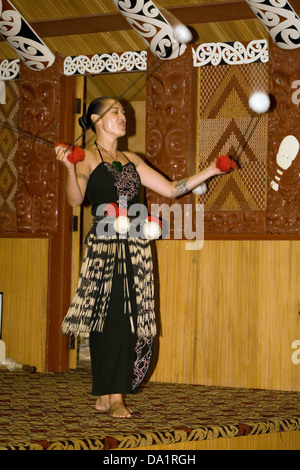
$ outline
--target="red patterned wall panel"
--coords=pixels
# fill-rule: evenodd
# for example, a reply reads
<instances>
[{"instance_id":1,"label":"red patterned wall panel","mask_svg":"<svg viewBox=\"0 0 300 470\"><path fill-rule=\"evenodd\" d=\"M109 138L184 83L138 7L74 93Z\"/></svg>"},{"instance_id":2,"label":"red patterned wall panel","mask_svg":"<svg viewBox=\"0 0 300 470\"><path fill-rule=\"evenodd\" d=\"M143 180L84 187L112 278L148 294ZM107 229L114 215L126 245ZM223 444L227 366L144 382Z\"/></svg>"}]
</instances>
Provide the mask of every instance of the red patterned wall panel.
<instances>
[{"instance_id":1,"label":"red patterned wall panel","mask_svg":"<svg viewBox=\"0 0 300 470\"><path fill-rule=\"evenodd\" d=\"M294 151L291 144L285 150L287 156L280 158L279 151L282 141L288 136L293 136L300 143L300 49L289 50L281 49L270 43L270 92L273 97L273 108L269 120L269 142L268 165L267 196L267 229L270 234L300 234L300 152ZM284 158L285 162L280 161Z\"/></svg>"}]
</instances>

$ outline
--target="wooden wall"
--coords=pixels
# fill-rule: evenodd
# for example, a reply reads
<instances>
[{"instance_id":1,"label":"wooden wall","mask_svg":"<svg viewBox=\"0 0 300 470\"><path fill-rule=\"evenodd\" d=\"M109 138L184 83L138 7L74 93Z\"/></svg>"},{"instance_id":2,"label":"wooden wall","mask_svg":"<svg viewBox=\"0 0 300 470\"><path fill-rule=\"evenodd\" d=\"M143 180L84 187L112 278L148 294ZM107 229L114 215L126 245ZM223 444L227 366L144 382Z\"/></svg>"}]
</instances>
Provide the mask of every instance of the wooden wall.
<instances>
[{"instance_id":1,"label":"wooden wall","mask_svg":"<svg viewBox=\"0 0 300 470\"><path fill-rule=\"evenodd\" d=\"M3 292L3 315L2 338L6 344L6 357L10 357L19 363L35 366L39 372L45 371L46 339L47 307L48 277L48 239L42 238L0 238L0 285Z\"/></svg>"},{"instance_id":2,"label":"wooden wall","mask_svg":"<svg viewBox=\"0 0 300 470\"><path fill-rule=\"evenodd\" d=\"M161 333L156 350L157 357L151 380L168 382L288 390L300 390L300 365L292 363L292 342L300 339L299 291L300 275L300 247L298 241L259 241L207 240L200 251L187 251L183 240L162 240L155 243L156 263L157 312L161 326Z\"/></svg>"}]
</instances>

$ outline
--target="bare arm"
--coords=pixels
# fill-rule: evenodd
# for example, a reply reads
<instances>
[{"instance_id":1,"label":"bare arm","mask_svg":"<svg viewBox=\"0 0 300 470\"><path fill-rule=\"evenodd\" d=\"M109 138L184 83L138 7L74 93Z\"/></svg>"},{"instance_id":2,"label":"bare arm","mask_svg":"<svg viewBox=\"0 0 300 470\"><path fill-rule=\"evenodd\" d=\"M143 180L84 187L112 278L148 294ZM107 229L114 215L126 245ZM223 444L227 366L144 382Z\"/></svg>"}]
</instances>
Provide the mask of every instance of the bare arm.
<instances>
[{"instance_id":1,"label":"bare arm","mask_svg":"<svg viewBox=\"0 0 300 470\"><path fill-rule=\"evenodd\" d=\"M65 153L66 148L62 147L56 147L57 160L61 162L65 166L66 170L66 181L65 188L67 200L72 207L76 207L80 205L83 201L86 189L90 171L89 170L89 166L86 160L79 162L75 165L68 160L69 151Z\"/></svg>"},{"instance_id":2,"label":"bare arm","mask_svg":"<svg viewBox=\"0 0 300 470\"><path fill-rule=\"evenodd\" d=\"M222 173L216 166L214 163L204 170L194 175L180 180L170 181L158 172L153 169L144 162L144 161L134 154L128 152L128 157L135 165L140 176L142 185L165 197L172 198L177 198L189 192L211 177Z\"/></svg>"}]
</instances>

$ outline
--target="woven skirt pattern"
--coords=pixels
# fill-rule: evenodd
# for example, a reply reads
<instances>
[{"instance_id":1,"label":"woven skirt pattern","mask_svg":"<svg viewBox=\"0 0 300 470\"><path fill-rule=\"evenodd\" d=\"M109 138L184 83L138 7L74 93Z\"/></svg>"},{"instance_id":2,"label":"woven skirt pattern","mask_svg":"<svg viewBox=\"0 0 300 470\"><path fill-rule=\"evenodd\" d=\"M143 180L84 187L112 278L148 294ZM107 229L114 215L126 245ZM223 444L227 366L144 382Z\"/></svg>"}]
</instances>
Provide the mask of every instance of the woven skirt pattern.
<instances>
[{"instance_id":1,"label":"woven skirt pattern","mask_svg":"<svg viewBox=\"0 0 300 470\"><path fill-rule=\"evenodd\" d=\"M87 237L85 254L83 260L78 285L69 309L62 323L62 334L71 334L76 337L83 333L94 331L102 332L110 299L115 262L118 262L118 270L123 273L124 285L124 313L129 315L132 332L134 328L131 316L131 308L129 295L128 280L126 270L126 251L125 244L128 244L134 276L134 286L136 294L137 314L137 338L141 339L155 336L156 330L154 307L154 289L152 255L150 241L138 238L99 237L92 229Z\"/></svg>"}]
</instances>

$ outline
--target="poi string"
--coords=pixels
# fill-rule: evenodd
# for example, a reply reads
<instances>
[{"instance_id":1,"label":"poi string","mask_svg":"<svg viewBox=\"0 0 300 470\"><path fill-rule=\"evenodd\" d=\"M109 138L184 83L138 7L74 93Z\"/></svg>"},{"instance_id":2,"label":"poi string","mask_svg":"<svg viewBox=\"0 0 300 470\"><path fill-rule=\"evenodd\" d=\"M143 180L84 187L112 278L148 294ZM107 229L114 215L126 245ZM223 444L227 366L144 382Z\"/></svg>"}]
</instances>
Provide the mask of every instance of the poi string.
<instances>
[{"instance_id":1,"label":"poi string","mask_svg":"<svg viewBox=\"0 0 300 470\"><path fill-rule=\"evenodd\" d=\"M134 87L146 74L150 72L152 74L161 67L163 62L156 58L156 59L149 68L141 75L120 95L115 99L114 103L93 122L69 145L65 145L66 149L65 149L64 153L71 149L74 150L74 144L84 136L110 109L128 93L130 89ZM174 30L174 36L177 43L175 46L175 50L180 47L180 38L183 44L192 41L192 35L183 34L183 29L187 29L175 16L168 12L171 19L170 23ZM0 123L1 126L25 136L45 145L53 147L55 145L49 141L39 138L28 133L18 128L13 128L6 125ZM176 30L178 35L178 39L176 39ZM151 72L151 69L155 67L155 69ZM166 14L167 10L163 9ZM172 26L172 22L176 23Z\"/></svg>"},{"instance_id":2,"label":"poi string","mask_svg":"<svg viewBox=\"0 0 300 470\"><path fill-rule=\"evenodd\" d=\"M50 147L53 148L53 142L49 141L45 139L40 138L29 133L19 128L15 127L8 126L7 124L0 122L0 126L10 131L12 131L20 134L37 142Z\"/></svg>"},{"instance_id":3,"label":"poi string","mask_svg":"<svg viewBox=\"0 0 300 470\"><path fill-rule=\"evenodd\" d=\"M252 129L251 130L251 125L256 114L255 112L254 112L242 137L237 148L236 149L233 156L223 155L219 155L216 162L217 168L219 168L222 172L226 172L233 169L237 168L239 158L243 152L246 144L250 139L259 121L260 116L258 116L257 120ZM206 191L198 189L200 190L197 194L204 194ZM238 156L238 152L242 145L241 151ZM250 128L250 135L249 133L247 137L247 134Z\"/></svg>"},{"instance_id":4,"label":"poi string","mask_svg":"<svg viewBox=\"0 0 300 470\"><path fill-rule=\"evenodd\" d=\"M257 116L257 119L250 133L246 138L247 131L248 131L254 118L256 115L256 113L254 113L254 114L251 118L247 128L232 158L233 160L238 161L238 160L243 152L246 144L250 139L261 117L261 115ZM237 153L243 142L244 140L245 142L238 156L237 157Z\"/></svg>"},{"instance_id":5,"label":"poi string","mask_svg":"<svg viewBox=\"0 0 300 470\"><path fill-rule=\"evenodd\" d=\"M237 154L240 148L244 141L246 142L247 141L246 136L254 119L256 115L256 113L253 113L252 117L251 117L247 127L240 141L238 146L235 151L233 156L232 157L233 160L237 161L240 156L242 152L241 152L239 156L237 158ZM257 121L254 127L255 128L257 124ZM252 135L253 131L252 131L250 135ZM248 139L249 141L249 138ZM243 149L242 150L243 152Z\"/></svg>"},{"instance_id":6,"label":"poi string","mask_svg":"<svg viewBox=\"0 0 300 470\"><path fill-rule=\"evenodd\" d=\"M176 53L176 48L179 49L181 44L191 42L193 37L189 29L179 20L170 12L166 8L159 7L159 9L173 28L175 41L176 41L174 49ZM157 67L152 71L152 75L162 65L162 61L156 58L156 61L154 61L148 70L147 70L124 91L121 95L117 97L112 105L89 126L70 144L68 148L66 148L65 153L79 140L84 136L86 132L92 128L113 106L125 96L132 87L136 85L139 80L144 77L145 74L150 72L153 67L158 63Z\"/></svg>"},{"instance_id":7,"label":"poi string","mask_svg":"<svg viewBox=\"0 0 300 470\"><path fill-rule=\"evenodd\" d=\"M245 146L247 142L251 137L258 123L260 116L258 118L249 135L247 137L247 134L256 115L256 112L254 112L240 141L233 155L234 156L224 155L218 155L217 157L216 164L217 168L223 172L227 172L227 171L236 169L239 157L240 157L244 150ZM199 195L207 193L207 187L205 183L203 183L193 190L194 193ZM244 144L239 155L237 155L239 150L243 143Z\"/></svg>"},{"instance_id":8,"label":"poi string","mask_svg":"<svg viewBox=\"0 0 300 470\"><path fill-rule=\"evenodd\" d=\"M270 97L267 93L263 92L254 92L250 97L248 103L253 112L253 114L248 125L236 150L232 158L236 162L241 155L245 147L247 140L249 141L260 119L261 115L265 113L269 110L271 103ZM256 122L246 140L246 137L254 118L258 115ZM245 143L240 153L237 158L237 152L245 140Z\"/></svg>"},{"instance_id":9,"label":"poi string","mask_svg":"<svg viewBox=\"0 0 300 470\"><path fill-rule=\"evenodd\" d=\"M149 69L148 69L139 76L122 94L115 98L115 100L108 109L107 109L93 122L85 129L83 131L66 149L64 152L65 153L73 147L75 143L79 140L94 126L100 121L109 110L113 108L115 104L119 102L128 93L130 89L134 87L138 82L140 80L148 73L152 74L158 70L161 66L163 62L161 60L157 59L151 64L151 65ZM155 69L154 69L151 73L151 69L156 65L157 65Z\"/></svg>"},{"instance_id":10,"label":"poi string","mask_svg":"<svg viewBox=\"0 0 300 470\"><path fill-rule=\"evenodd\" d=\"M121 99L128 93L131 88L135 86L138 82L140 80L144 77L147 72L148 72L156 65L158 66L152 71L152 75L163 63L157 60L153 62L149 69L144 72L118 97L115 100L112 105L99 116L96 121L86 128L70 145L66 146L64 153L73 148L74 144L86 134L102 117ZM37 142L42 144L53 148L55 146L53 142L41 138L31 134L17 127L8 126L8 125L0 121L0 126L10 131L15 132Z\"/></svg>"},{"instance_id":11,"label":"poi string","mask_svg":"<svg viewBox=\"0 0 300 470\"><path fill-rule=\"evenodd\" d=\"M270 96L264 92L255 92L250 96L249 101L249 106L253 112L253 114L251 117L246 129L235 151L233 156L224 155L220 155L217 157L216 164L217 168L222 172L226 172L237 168L238 160L245 148L247 141L249 141L260 119L261 115L268 111L271 105ZM199 195L204 194L207 190L207 186L203 183L193 190L194 193ZM259 114L256 121L255 125L251 128L252 122L257 114ZM238 156L238 152L242 145L241 151ZM248 134L249 128L250 130L250 134Z\"/></svg>"}]
</instances>

